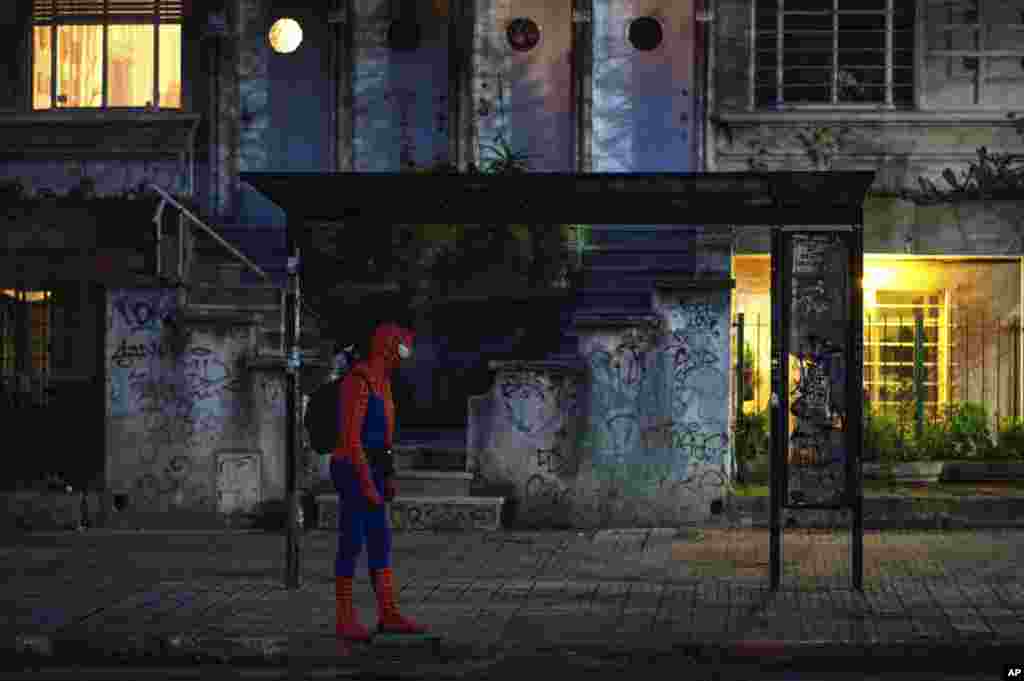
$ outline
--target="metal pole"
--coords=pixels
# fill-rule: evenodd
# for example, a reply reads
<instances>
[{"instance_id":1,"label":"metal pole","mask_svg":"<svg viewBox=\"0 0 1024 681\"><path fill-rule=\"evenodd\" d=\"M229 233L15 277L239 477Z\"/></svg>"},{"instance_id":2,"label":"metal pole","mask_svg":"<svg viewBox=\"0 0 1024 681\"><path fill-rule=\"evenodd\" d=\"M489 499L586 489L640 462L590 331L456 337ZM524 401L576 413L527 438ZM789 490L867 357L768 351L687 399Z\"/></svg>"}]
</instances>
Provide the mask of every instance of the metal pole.
<instances>
[{"instance_id":1,"label":"metal pole","mask_svg":"<svg viewBox=\"0 0 1024 681\"><path fill-rule=\"evenodd\" d=\"M847 381L847 490L850 503L851 521L851 577L853 590L863 591L863 502L862 479L863 409L863 221L862 217L859 225L855 227L852 234L852 253L849 277L851 286L850 327L846 354L848 362Z\"/></svg>"},{"instance_id":2,"label":"metal pole","mask_svg":"<svg viewBox=\"0 0 1024 681\"><path fill-rule=\"evenodd\" d=\"M742 427L744 392L745 385L744 378L744 313L737 313L737 353L735 422L738 430ZM738 482L745 483L745 470L740 461L739 452L735 452L736 459L735 463Z\"/></svg>"},{"instance_id":3,"label":"metal pole","mask_svg":"<svg viewBox=\"0 0 1024 681\"><path fill-rule=\"evenodd\" d=\"M783 284L783 232L777 227L772 230L771 275L772 333L771 337L772 353L772 393L770 401L771 421L770 492L770 589L777 592L781 581L782 546L781 525L781 479L783 474L784 440L787 434L785 413L782 399L785 394L786 379L784 375L786 366L783 362L783 336L785 325L782 318L786 300Z\"/></svg>"},{"instance_id":4,"label":"metal pole","mask_svg":"<svg viewBox=\"0 0 1024 681\"><path fill-rule=\"evenodd\" d=\"M923 434L924 412L923 408L924 396L924 349L923 345L924 333L923 314L921 310L916 310L915 317L914 372L915 414L915 437L919 443Z\"/></svg>"},{"instance_id":5,"label":"metal pole","mask_svg":"<svg viewBox=\"0 0 1024 681\"><path fill-rule=\"evenodd\" d=\"M285 584L287 589L298 589L300 585L300 556L297 500L297 486L298 458L301 451L299 440L299 428L300 418L298 410L301 404L298 375L300 364L299 342L300 326L300 280L299 275L300 253L289 227L290 254L287 265L288 275L288 291L286 299L286 342L288 349L286 407L287 411L286 434L286 492L287 514L286 543L286 567Z\"/></svg>"}]
</instances>

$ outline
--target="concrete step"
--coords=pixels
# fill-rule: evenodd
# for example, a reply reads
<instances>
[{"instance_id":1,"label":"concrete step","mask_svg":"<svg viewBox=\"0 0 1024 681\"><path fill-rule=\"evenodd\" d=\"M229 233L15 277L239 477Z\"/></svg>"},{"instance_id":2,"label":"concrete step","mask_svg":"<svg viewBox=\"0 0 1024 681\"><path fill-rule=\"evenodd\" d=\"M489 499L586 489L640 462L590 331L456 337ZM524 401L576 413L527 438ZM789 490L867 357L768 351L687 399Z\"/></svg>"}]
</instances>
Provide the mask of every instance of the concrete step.
<instances>
[{"instance_id":1,"label":"concrete step","mask_svg":"<svg viewBox=\"0 0 1024 681\"><path fill-rule=\"evenodd\" d=\"M1024 526L1024 496L997 498L986 496L966 496L949 499L937 499L906 497L864 497L863 512L865 529L980 528L984 527L1005 528ZM782 523L785 528L849 528L849 512L845 510L782 509ZM767 528L769 524L769 497L747 497L731 496L727 503L727 514L740 526Z\"/></svg>"},{"instance_id":2,"label":"concrete step","mask_svg":"<svg viewBox=\"0 0 1024 681\"><path fill-rule=\"evenodd\" d=\"M646 287L627 290L611 288L602 289L592 288L581 289L578 293L576 304L578 312L584 312L594 310L612 310L622 313L633 313L650 312L652 305L652 297L653 287Z\"/></svg>"},{"instance_id":3,"label":"concrete step","mask_svg":"<svg viewBox=\"0 0 1024 681\"><path fill-rule=\"evenodd\" d=\"M505 497L472 497L468 496L424 497L398 496L387 506L393 530L431 530L496 531L501 529L501 512ZM316 500L318 508L319 529L336 530L338 522L338 499L336 495L317 495Z\"/></svg>"},{"instance_id":4,"label":"concrete step","mask_svg":"<svg viewBox=\"0 0 1024 681\"><path fill-rule=\"evenodd\" d=\"M189 295L189 301L196 304L215 305L231 305L279 310L282 303L281 296L281 289L275 286L265 285L238 285L232 286L196 278Z\"/></svg>"},{"instance_id":5,"label":"concrete step","mask_svg":"<svg viewBox=\"0 0 1024 681\"><path fill-rule=\"evenodd\" d=\"M396 469L395 476L397 488L403 496L414 497L455 497L468 496L470 492L470 485L473 479L473 474L466 472L438 470Z\"/></svg>"},{"instance_id":6,"label":"concrete step","mask_svg":"<svg viewBox=\"0 0 1024 681\"><path fill-rule=\"evenodd\" d=\"M944 481L980 481L1003 480L1015 480L1024 479L1024 463L1012 462L944 462L941 478Z\"/></svg>"}]
</instances>

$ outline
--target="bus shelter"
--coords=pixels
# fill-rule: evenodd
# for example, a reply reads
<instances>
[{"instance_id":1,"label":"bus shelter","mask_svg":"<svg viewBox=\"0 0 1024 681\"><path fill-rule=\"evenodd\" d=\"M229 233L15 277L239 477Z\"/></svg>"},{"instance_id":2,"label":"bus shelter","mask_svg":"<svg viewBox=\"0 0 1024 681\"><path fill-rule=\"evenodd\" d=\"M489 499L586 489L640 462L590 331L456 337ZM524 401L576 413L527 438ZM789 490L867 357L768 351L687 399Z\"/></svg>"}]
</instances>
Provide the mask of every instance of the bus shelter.
<instances>
[{"instance_id":1,"label":"bus shelter","mask_svg":"<svg viewBox=\"0 0 1024 681\"><path fill-rule=\"evenodd\" d=\"M287 489L290 499L286 583L298 587L298 520L294 501L300 418L297 374L302 362L297 344L301 323L300 256L329 231L346 229L346 238L358 238L358 228L391 223L417 224L493 223L496 215L509 224L674 225L681 233L759 227L772 229L772 340L770 570L771 589L777 589L781 581L783 509L833 509L849 511L851 534L850 570L853 589L863 589L863 533L861 459L863 419L862 386L862 336L863 202L875 172L833 172L560 174L544 173L503 176L473 174L419 175L400 173L241 173L241 179L281 208L287 214L289 287L286 310L286 342L289 352Z\"/></svg>"}]
</instances>

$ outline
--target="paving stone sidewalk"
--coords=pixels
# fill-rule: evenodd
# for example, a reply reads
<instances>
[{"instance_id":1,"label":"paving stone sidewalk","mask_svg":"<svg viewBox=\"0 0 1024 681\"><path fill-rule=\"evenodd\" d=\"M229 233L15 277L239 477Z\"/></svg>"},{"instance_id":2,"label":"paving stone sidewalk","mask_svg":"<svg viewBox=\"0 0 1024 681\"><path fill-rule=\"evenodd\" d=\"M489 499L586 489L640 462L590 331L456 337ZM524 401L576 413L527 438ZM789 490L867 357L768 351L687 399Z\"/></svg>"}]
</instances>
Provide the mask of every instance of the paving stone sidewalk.
<instances>
[{"instance_id":1,"label":"paving stone sidewalk","mask_svg":"<svg viewBox=\"0 0 1024 681\"><path fill-rule=\"evenodd\" d=\"M401 533L395 535L394 562L400 605L439 636L416 639L380 638L371 645L339 647L333 638L333 566L336 538L328 532L309 532L302 539L302 587L294 592L283 588L284 537L257 533L60 533L0 538L0 601L4 605L3 640L21 654L70 659L154 657L163 660L275 661L303 659L309 664L336 663L341 652L353 666L372 659L417 660L416 665L485 663L511 651L558 649L616 651L688 651L694 655L803 654L864 650L907 656L907 646L1024 651L1023 531L1009 530L946 532L866 532L864 593L849 591L848 532L786 531L783 587L774 594L768 589L768 533L757 529L678 530L673 528L595 532ZM374 621L373 596L361 564L355 601L366 623Z\"/></svg>"}]
</instances>

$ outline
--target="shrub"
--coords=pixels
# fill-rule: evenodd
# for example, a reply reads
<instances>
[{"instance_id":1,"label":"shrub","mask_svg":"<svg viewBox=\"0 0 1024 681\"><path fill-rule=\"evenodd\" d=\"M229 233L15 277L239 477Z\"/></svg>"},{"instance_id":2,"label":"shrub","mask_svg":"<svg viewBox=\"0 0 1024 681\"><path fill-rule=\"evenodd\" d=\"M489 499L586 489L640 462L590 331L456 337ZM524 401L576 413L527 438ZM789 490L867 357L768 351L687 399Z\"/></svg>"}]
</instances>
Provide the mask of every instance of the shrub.
<instances>
[{"instance_id":1,"label":"shrub","mask_svg":"<svg viewBox=\"0 0 1024 681\"><path fill-rule=\"evenodd\" d=\"M996 447L986 456L998 460L1024 460L1024 419L1007 418L1002 419L998 433Z\"/></svg>"},{"instance_id":2,"label":"shrub","mask_svg":"<svg viewBox=\"0 0 1024 681\"><path fill-rule=\"evenodd\" d=\"M736 423L735 430L735 448L737 460L741 472L739 476L742 481L746 478L746 466L759 456L768 454L770 443L769 411L766 409L752 414L741 413Z\"/></svg>"},{"instance_id":3,"label":"shrub","mask_svg":"<svg viewBox=\"0 0 1024 681\"><path fill-rule=\"evenodd\" d=\"M967 402L947 405L946 426L948 437L948 449L947 458L959 460L981 460L992 454L993 444L987 411L984 405L980 403Z\"/></svg>"},{"instance_id":4,"label":"shrub","mask_svg":"<svg viewBox=\"0 0 1024 681\"><path fill-rule=\"evenodd\" d=\"M910 460L911 454L905 444L904 432L898 417L869 406L865 411L863 457L865 461L876 461L882 463L899 463Z\"/></svg>"}]
</instances>

